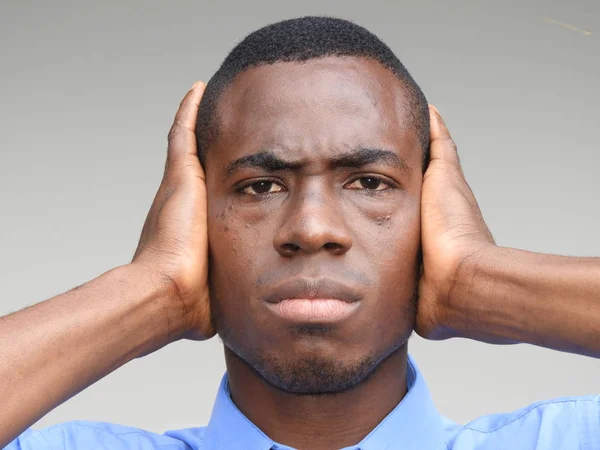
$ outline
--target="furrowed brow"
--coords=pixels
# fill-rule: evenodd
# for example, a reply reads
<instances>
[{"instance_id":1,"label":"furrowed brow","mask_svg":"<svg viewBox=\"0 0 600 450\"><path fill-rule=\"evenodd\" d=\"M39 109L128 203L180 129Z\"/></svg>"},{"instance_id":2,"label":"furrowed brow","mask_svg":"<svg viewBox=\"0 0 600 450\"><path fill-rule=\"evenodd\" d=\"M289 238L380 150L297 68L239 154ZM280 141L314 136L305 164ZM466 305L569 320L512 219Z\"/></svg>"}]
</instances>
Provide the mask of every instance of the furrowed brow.
<instances>
[{"instance_id":1,"label":"furrowed brow","mask_svg":"<svg viewBox=\"0 0 600 450\"><path fill-rule=\"evenodd\" d=\"M388 150L373 148L365 148L361 147L352 151L335 158L330 163L333 168L360 168L370 164L383 164L405 172L409 177L412 173L412 170L403 158L395 152Z\"/></svg>"},{"instance_id":2,"label":"furrowed brow","mask_svg":"<svg viewBox=\"0 0 600 450\"><path fill-rule=\"evenodd\" d=\"M371 164L383 164L405 172L409 177L412 173L412 170L403 158L395 152L388 150L373 148L365 148L361 147L331 159L329 162L330 167L334 169L339 168L354 168L358 169ZM226 178L230 177L238 170L242 168L257 168L269 173L281 171L293 171L302 167L303 162L291 162L280 158L270 151L266 151L241 157L233 161L225 168L224 173Z\"/></svg>"},{"instance_id":3,"label":"furrowed brow","mask_svg":"<svg viewBox=\"0 0 600 450\"><path fill-rule=\"evenodd\" d=\"M280 158L270 151L266 151L245 156L239 158L230 163L225 169L224 173L226 178L231 176L236 171L242 168L256 168L261 169L267 172L288 171L297 169L300 165L300 163L286 161Z\"/></svg>"}]
</instances>

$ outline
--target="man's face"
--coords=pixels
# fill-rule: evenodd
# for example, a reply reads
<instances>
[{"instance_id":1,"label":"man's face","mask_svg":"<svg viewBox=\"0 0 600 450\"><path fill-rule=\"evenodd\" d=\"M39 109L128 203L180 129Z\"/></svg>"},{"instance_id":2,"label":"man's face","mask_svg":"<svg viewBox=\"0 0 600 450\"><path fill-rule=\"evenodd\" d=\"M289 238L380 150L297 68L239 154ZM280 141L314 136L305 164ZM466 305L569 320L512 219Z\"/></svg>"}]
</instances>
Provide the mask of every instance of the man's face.
<instances>
[{"instance_id":1,"label":"man's face","mask_svg":"<svg viewBox=\"0 0 600 450\"><path fill-rule=\"evenodd\" d=\"M405 344L413 328L415 316L415 293L419 267L421 162L422 150L416 135L407 120L408 113L402 85L393 73L373 60L331 57L301 63L278 63L252 68L239 75L220 97L218 112L220 135L207 153L206 168L209 209L210 277L211 300L216 328L225 345L270 383L286 391L302 393L334 392L347 389L366 379L383 359ZM325 297L344 301L318 301Z\"/></svg>"}]
</instances>

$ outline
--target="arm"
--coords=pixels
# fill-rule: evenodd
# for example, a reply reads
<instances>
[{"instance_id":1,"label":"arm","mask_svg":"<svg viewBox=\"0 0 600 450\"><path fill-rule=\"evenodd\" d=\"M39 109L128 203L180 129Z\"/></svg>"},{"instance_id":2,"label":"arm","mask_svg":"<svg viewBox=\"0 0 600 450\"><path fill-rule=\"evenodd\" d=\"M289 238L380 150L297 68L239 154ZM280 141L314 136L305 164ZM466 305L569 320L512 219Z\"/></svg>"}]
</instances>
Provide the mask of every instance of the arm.
<instances>
[{"instance_id":1,"label":"arm","mask_svg":"<svg viewBox=\"0 0 600 450\"><path fill-rule=\"evenodd\" d=\"M600 358L600 259L568 257L541 254L514 249L491 246L466 263L458 273L453 294L449 296L445 312L446 320L458 334L493 343L512 342L523 342L558 350Z\"/></svg>"},{"instance_id":2,"label":"arm","mask_svg":"<svg viewBox=\"0 0 600 450\"><path fill-rule=\"evenodd\" d=\"M164 176L144 225L138 246L131 263L111 270L91 281L68 292L0 319L0 449L5 446L36 421L55 407L132 359L146 355L178 339L184 338L199 340L210 338L215 334L210 315L207 279L208 267L208 241L206 225L206 192L203 171L197 156L194 127L204 84L197 84L182 101L169 135L169 144Z\"/></svg>"},{"instance_id":3,"label":"arm","mask_svg":"<svg viewBox=\"0 0 600 450\"><path fill-rule=\"evenodd\" d=\"M25 429L61 403L137 356L162 346L175 338L184 325L183 311L170 298L167 286L162 287L151 280L143 268L133 264L113 269L93 280L66 293L0 319L0 418L0 449L7 444ZM166 318L167 314L170 318L170 330Z\"/></svg>"},{"instance_id":4,"label":"arm","mask_svg":"<svg viewBox=\"0 0 600 450\"><path fill-rule=\"evenodd\" d=\"M421 336L431 339L445 339L453 337L465 337L496 344L528 343L558 350L600 358L600 259L568 257L541 254L497 246L484 221L476 201L464 177L454 144L436 108L431 108L431 163L425 175L422 192L422 236L424 260L420 289L419 312L416 329Z\"/></svg>"}]
</instances>

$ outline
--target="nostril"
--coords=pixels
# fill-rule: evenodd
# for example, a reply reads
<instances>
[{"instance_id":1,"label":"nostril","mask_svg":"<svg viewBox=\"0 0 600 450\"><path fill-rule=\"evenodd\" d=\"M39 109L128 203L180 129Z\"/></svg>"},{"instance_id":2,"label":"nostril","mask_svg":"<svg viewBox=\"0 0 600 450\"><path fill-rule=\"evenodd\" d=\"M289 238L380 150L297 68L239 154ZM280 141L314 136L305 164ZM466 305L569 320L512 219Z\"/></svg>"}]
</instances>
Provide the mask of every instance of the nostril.
<instances>
[{"instance_id":1,"label":"nostril","mask_svg":"<svg viewBox=\"0 0 600 450\"><path fill-rule=\"evenodd\" d=\"M335 249L339 247L339 244L335 243L326 243L324 246L325 249Z\"/></svg>"},{"instance_id":2,"label":"nostril","mask_svg":"<svg viewBox=\"0 0 600 450\"><path fill-rule=\"evenodd\" d=\"M283 249L288 252L294 252L298 251L300 247L298 245L290 243L283 244Z\"/></svg>"}]
</instances>

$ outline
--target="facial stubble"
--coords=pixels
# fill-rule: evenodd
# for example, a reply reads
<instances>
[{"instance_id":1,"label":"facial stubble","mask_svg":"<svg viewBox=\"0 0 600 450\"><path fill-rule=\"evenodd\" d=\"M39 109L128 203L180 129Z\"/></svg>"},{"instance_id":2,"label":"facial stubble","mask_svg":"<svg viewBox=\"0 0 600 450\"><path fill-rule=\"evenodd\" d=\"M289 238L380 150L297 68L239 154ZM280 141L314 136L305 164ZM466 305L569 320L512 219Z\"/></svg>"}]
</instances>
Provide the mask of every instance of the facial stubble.
<instances>
[{"instance_id":1,"label":"facial stubble","mask_svg":"<svg viewBox=\"0 0 600 450\"><path fill-rule=\"evenodd\" d=\"M323 358L315 354L294 359L280 357L266 348L245 347L231 339L232 330L221 310L220 301L211 295L211 309L220 339L226 347L271 385L288 393L317 396L340 393L349 390L366 381L376 373L379 366L388 358L406 344L412 331L399 333L392 344L380 349L366 357L348 360ZM325 338L329 330L327 326L319 325L299 325L293 328L293 332L299 337ZM415 323L418 299L418 278L411 298L406 304L405 313L411 324Z\"/></svg>"}]
</instances>

